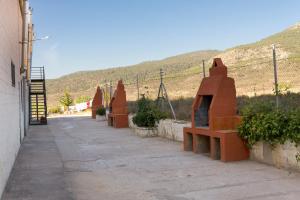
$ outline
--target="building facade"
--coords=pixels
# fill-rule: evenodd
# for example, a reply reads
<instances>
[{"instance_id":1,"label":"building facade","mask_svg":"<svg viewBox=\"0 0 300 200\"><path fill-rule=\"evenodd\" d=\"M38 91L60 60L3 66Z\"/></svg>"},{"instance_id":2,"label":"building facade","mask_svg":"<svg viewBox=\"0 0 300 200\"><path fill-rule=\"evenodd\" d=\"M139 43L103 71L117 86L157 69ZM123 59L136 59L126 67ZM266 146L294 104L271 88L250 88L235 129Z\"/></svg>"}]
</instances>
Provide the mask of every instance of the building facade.
<instances>
[{"instance_id":1,"label":"building facade","mask_svg":"<svg viewBox=\"0 0 300 200\"><path fill-rule=\"evenodd\" d=\"M31 22L31 12L27 0L1 0L0 3L0 109L0 191L0 198L4 189L19 149L21 143L28 130L28 118L29 104L28 92L30 80L31 56L32 52L33 26Z\"/></svg>"}]
</instances>

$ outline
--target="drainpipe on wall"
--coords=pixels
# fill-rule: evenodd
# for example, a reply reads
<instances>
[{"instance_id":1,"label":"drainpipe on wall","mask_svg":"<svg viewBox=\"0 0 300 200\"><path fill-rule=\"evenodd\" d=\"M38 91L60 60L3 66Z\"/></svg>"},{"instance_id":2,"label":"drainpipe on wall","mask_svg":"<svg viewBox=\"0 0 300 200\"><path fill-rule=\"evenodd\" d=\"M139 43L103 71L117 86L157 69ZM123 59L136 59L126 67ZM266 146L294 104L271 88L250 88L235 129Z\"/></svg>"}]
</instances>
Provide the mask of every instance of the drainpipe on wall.
<instances>
[{"instance_id":1,"label":"drainpipe on wall","mask_svg":"<svg viewBox=\"0 0 300 200\"><path fill-rule=\"evenodd\" d=\"M20 114L22 115L22 111L23 112L23 122L20 121L20 123L23 123L24 123L23 126L24 136L26 135L25 120L25 113L26 115L25 108L25 97L24 92L25 94L25 89L26 75L25 61L25 57L26 31L26 23L27 19L26 18L27 4L27 0L22 0L23 4L22 11L22 40L21 45L22 43L21 54L21 64L20 69L21 81L22 83L20 84L21 88L21 99L20 97L21 103L20 101L21 106L21 110ZM22 129L22 124L20 124L20 139L20 143L22 143L22 132L21 127ZM22 116L20 116L20 119L21 119Z\"/></svg>"},{"instance_id":2,"label":"drainpipe on wall","mask_svg":"<svg viewBox=\"0 0 300 200\"><path fill-rule=\"evenodd\" d=\"M23 79L23 74L24 74L26 70L25 67L25 61L24 63L25 55L25 46L26 40L25 42L26 34L26 10L27 0L23 0L22 15L23 22L22 23L22 44L21 42L22 46L21 59L21 64L20 73L22 76Z\"/></svg>"}]
</instances>

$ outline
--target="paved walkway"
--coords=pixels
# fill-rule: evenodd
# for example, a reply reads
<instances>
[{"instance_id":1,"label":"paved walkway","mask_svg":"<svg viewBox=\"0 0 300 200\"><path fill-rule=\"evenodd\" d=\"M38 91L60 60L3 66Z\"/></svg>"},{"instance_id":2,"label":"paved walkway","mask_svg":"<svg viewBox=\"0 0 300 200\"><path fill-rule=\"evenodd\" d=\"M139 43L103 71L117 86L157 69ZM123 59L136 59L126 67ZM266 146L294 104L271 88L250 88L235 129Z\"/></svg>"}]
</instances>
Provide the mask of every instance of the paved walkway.
<instances>
[{"instance_id":1,"label":"paved walkway","mask_svg":"<svg viewBox=\"0 0 300 200\"><path fill-rule=\"evenodd\" d=\"M273 200L292 199L296 200L300 199L300 175L250 161L227 163L212 160L205 156L181 151L181 144L160 138L149 138L143 139L136 136L128 129L114 129L106 126L106 124L82 117L51 119L48 126L39 126L31 127L30 135L26 138L23 144L2 200L53 200L66 200L70 199L91 200L174 200L199 199L203 200L216 199L220 200L255 199Z\"/></svg>"}]
</instances>

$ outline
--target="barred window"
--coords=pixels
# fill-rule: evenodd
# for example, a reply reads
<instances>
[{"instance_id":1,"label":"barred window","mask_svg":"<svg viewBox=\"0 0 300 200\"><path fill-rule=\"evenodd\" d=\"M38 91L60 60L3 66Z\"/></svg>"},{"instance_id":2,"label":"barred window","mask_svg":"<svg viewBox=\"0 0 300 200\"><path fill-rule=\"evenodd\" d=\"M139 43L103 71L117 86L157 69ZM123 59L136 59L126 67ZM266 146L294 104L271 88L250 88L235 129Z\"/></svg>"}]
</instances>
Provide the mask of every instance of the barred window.
<instances>
[{"instance_id":1,"label":"barred window","mask_svg":"<svg viewBox=\"0 0 300 200\"><path fill-rule=\"evenodd\" d=\"M12 87L15 87L15 66L13 62L11 62L11 77Z\"/></svg>"}]
</instances>

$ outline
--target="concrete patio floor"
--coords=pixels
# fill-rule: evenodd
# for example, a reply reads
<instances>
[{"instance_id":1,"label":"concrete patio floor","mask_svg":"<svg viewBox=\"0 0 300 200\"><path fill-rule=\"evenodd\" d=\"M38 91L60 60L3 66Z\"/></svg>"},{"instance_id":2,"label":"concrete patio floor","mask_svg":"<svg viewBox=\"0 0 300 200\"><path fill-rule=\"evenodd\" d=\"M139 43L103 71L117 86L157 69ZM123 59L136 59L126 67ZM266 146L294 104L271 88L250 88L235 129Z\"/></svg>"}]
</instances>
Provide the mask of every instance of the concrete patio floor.
<instances>
[{"instance_id":1,"label":"concrete patio floor","mask_svg":"<svg viewBox=\"0 0 300 200\"><path fill-rule=\"evenodd\" d=\"M64 118L49 119L49 126L35 126L30 128L30 133L23 143L8 184L2 198L4 200L66 200L71 199L92 200L172 200L201 199L205 200L216 199L220 200L255 199L274 200L291 199L296 200L300 199L300 174L277 169L273 167L251 161L224 163L212 160L205 156L188 152L183 152L179 143L160 138L142 138L135 136L130 129L115 129L106 126L105 122L98 122L86 117L70 117Z\"/></svg>"}]
</instances>

